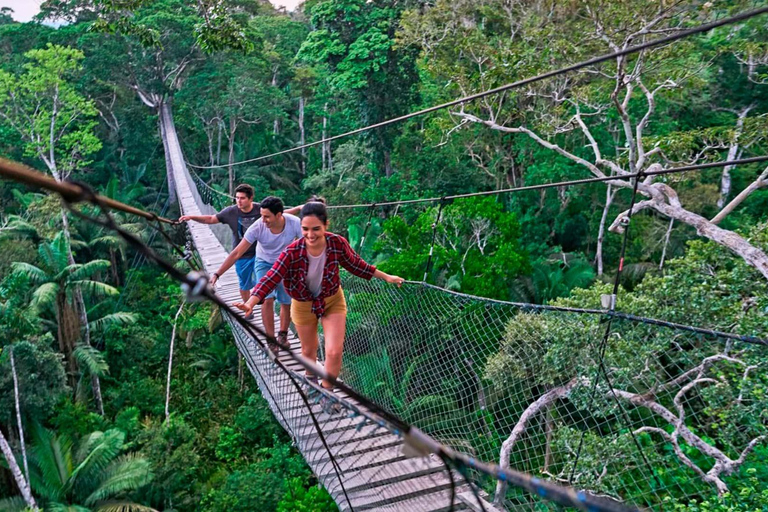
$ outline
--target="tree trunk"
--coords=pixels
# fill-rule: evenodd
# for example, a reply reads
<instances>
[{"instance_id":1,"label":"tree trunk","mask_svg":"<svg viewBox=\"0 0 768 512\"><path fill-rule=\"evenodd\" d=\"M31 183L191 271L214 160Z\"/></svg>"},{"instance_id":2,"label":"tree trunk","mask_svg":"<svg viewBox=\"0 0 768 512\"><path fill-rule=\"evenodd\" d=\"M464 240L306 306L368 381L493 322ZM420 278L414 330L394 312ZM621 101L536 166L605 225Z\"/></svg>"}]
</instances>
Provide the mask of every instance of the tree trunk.
<instances>
[{"instance_id":1,"label":"tree trunk","mask_svg":"<svg viewBox=\"0 0 768 512\"><path fill-rule=\"evenodd\" d=\"M673 226L674 222L674 219L670 219L670 222L667 231L666 231L664 244L659 266L659 271L663 270L664 265L668 246Z\"/></svg>"},{"instance_id":2,"label":"tree trunk","mask_svg":"<svg viewBox=\"0 0 768 512\"><path fill-rule=\"evenodd\" d=\"M306 103L302 95L299 99L299 108L298 121L300 133L300 145L303 146L305 143L304 111L305 104ZM302 147L301 151L301 158L300 171L302 176L306 176L306 149Z\"/></svg>"},{"instance_id":3,"label":"tree trunk","mask_svg":"<svg viewBox=\"0 0 768 512\"><path fill-rule=\"evenodd\" d=\"M552 437L554 429L554 423L552 415L552 406L548 407L546 412L545 429L545 434L546 442L545 449L544 464L542 472L548 472L552 461L552 454L551 445Z\"/></svg>"},{"instance_id":4,"label":"tree trunk","mask_svg":"<svg viewBox=\"0 0 768 512\"><path fill-rule=\"evenodd\" d=\"M232 116L229 123L230 125L228 141L229 142L228 163L229 164L228 169L229 193L230 196L234 196L235 182L234 166L232 165L234 161L234 149L235 137L237 126L237 122L234 116Z\"/></svg>"},{"instance_id":5,"label":"tree trunk","mask_svg":"<svg viewBox=\"0 0 768 512\"><path fill-rule=\"evenodd\" d=\"M167 379L165 409L165 418L167 422L169 418L169 408L170 394L172 370L174 348L176 335L177 322L185 304L185 300L183 300L175 315L174 320L171 337L169 353L169 359L167 377Z\"/></svg>"},{"instance_id":6,"label":"tree trunk","mask_svg":"<svg viewBox=\"0 0 768 512\"><path fill-rule=\"evenodd\" d=\"M391 177L393 173L393 170L391 162L391 153L389 150L385 150L383 155L384 157L384 161L385 173L386 177Z\"/></svg>"},{"instance_id":7,"label":"tree trunk","mask_svg":"<svg viewBox=\"0 0 768 512\"><path fill-rule=\"evenodd\" d=\"M575 378L566 384L553 389L544 394L526 408L507 439L503 442L500 454L499 466L504 469L509 468L510 455L513 447L517 440L524 434L528 422L540 412L547 409L552 404L562 397L567 396L574 387L582 381L578 378ZM508 482L499 480L497 484L494 499L494 505L500 506L504 503Z\"/></svg>"},{"instance_id":8,"label":"tree trunk","mask_svg":"<svg viewBox=\"0 0 768 512\"><path fill-rule=\"evenodd\" d=\"M753 107L750 105L738 113L737 123L736 124L734 138L730 145L726 160L728 161L735 160L740 152L740 144L739 139L743 131L744 123L747 115ZM717 208L723 208L731 191L732 182L730 172L735 166L725 166L722 171L720 193L717 203Z\"/></svg>"},{"instance_id":9,"label":"tree trunk","mask_svg":"<svg viewBox=\"0 0 768 512\"><path fill-rule=\"evenodd\" d=\"M185 345L187 349L192 349L194 337L197 331L197 330L192 329L194 330L191 330L187 331L185 338Z\"/></svg>"},{"instance_id":10,"label":"tree trunk","mask_svg":"<svg viewBox=\"0 0 768 512\"><path fill-rule=\"evenodd\" d=\"M222 136L222 123L220 120L217 124L218 130L217 138L216 161L216 165L220 165L221 161Z\"/></svg>"},{"instance_id":11,"label":"tree trunk","mask_svg":"<svg viewBox=\"0 0 768 512\"><path fill-rule=\"evenodd\" d=\"M655 210L669 218L677 220L695 228L698 234L725 247L740 257L749 265L758 270L768 280L768 255L741 236L734 232L720 228L714 223L699 215L684 209L678 205L674 205L651 199L637 203L633 209L633 213L650 208ZM625 211L616 218L609 229L616 232L623 232L622 220L627 217L628 211Z\"/></svg>"},{"instance_id":12,"label":"tree trunk","mask_svg":"<svg viewBox=\"0 0 768 512\"><path fill-rule=\"evenodd\" d=\"M603 210L599 226L599 230L597 240L596 253L597 275L602 276L604 271L603 252L603 246L605 235L605 227L610 207L615 197L616 191L612 189L610 183L607 187L606 198L606 203Z\"/></svg>"},{"instance_id":13,"label":"tree trunk","mask_svg":"<svg viewBox=\"0 0 768 512\"><path fill-rule=\"evenodd\" d=\"M58 329L59 347L61 352L64 356L70 385L74 390L75 384L75 376L78 370L73 354L76 343L80 335L80 330L79 319L74 307L67 299L65 293L60 293L56 300L56 314L58 322Z\"/></svg>"},{"instance_id":14,"label":"tree trunk","mask_svg":"<svg viewBox=\"0 0 768 512\"><path fill-rule=\"evenodd\" d=\"M112 276L116 287L119 287L121 284L118 261L117 258L117 253L114 249L110 249L110 257Z\"/></svg>"},{"instance_id":15,"label":"tree trunk","mask_svg":"<svg viewBox=\"0 0 768 512\"><path fill-rule=\"evenodd\" d=\"M20 408L19 388L17 370L16 371L14 352L16 347L12 346L10 348L10 361L12 370L12 374L14 386L14 397L18 430L25 476L29 479L29 470L26 449L23 425Z\"/></svg>"},{"instance_id":16,"label":"tree trunk","mask_svg":"<svg viewBox=\"0 0 768 512\"><path fill-rule=\"evenodd\" d=\"M710 221L714 224L717 224L729 214L750 195L756 190L764 186L768 183L768 168L767 166L755 181L754 181L741 192L727 205Z\"/></svg>"},{"instance_id":17,"label":"tree trunk","mask_svg":"<svg viewBox=\"0 0 768 512\"><path fill-rule=\"evenodd\" d=\"M328 154L328 142L323 142L321 146L321 151L322 169L324 172L327 168L327 163ZM322 132L321 139L327 139L327 126L328 122L327 111L327 103L325 103L324 108L324 113L322 123Z\"/></svg>"},{"instance_id":18,"label":"tree trunk","mask_svg":"<svg viewBox=\"0 0 768 512\"><path fill-rule=\"evenodd\" d=\"M280 131L280 126L279 117L275 117L273 124L273 134L276 138ZM273 74L271 82L272 87L277 87L277 81L278 67L274 65L273 70Z\"/></svg>"},{"instance_id":19,"label":"tree trunk","mask_svg":"<svg viewBox=\"0 0 768 512\"><path fill-rule=\"evenodd\" d=\"M10 470L26 504L30 508L35 511L39 510L32 494L30 488L26 479L22 473L7 441L1 430L0 431L0 451L2 451Z\"/></svg>"}]
</instances>

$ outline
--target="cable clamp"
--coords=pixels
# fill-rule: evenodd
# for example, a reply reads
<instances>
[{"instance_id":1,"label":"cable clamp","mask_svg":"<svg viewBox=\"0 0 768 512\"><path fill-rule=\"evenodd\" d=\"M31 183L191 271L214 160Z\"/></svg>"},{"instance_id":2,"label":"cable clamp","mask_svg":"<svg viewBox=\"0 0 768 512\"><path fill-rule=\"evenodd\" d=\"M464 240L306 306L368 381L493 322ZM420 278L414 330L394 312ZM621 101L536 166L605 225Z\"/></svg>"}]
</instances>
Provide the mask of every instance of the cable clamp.
<instances>
[{"instance_id":1,"label":"cable clamp","mask_svg":"<svg viewBox=\"0 0 768 512\"><path fill-rule=\"evenodd\" d=\"M191 272L186 275L187 281L181 284L181 289L185 293L187 302L199 302L204 300L204 293L208 286L208 278L204 275L198 272Z\"/></svg>"}]
</instances>

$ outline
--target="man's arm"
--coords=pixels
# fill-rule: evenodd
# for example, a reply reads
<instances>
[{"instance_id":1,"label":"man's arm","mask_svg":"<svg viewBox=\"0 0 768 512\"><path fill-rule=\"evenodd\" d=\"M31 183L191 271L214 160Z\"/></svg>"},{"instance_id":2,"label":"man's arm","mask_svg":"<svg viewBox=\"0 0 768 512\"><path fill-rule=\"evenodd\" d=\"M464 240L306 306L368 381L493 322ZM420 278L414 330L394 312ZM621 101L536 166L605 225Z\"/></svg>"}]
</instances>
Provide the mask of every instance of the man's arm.
<instances>
[{"instance_id":1,"label":"man's arm","mask_svg":"<svg viewBox=\"0 0 768 512\"><path fill-rule=\"evenodd\" d=\"M215 224L220 223L216 215L185 215L178 218L179 222L195 221L196 222L206 224Z\"/></svg>"},{"instance_id":2,"label":"man's arm","mask_svg":"<svg viewBox=\"0 0 768 512\"><path fill-rule=\"evenodd\" d=\"M216 272L210 277L210 284L214 285L220 276L230 269L234 263L244 255L247 250L251 247L252 243L245 239L243 239L227 257Z\"/></svg>"},{"instance_id":3,"label":"man's arm","mask_svg":"<svg viewBox=\"0 0 768 512\"><path fill-rule=\"evenodd\" d=\"M297 215L299 214L301 209L304 205L301 205L286 209L285 208L284 212L292 215Z\"/></svg>"}]
</instances>

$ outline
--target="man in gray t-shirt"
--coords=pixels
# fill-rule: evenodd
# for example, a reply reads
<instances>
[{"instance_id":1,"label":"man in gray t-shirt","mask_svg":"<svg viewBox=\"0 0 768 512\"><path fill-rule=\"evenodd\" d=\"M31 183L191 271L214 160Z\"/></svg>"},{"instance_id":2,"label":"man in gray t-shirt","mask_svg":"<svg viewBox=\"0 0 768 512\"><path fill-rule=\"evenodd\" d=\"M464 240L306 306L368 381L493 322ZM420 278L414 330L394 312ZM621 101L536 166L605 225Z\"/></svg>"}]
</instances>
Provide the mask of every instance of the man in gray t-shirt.
<instances>
[{"instance_id":1,"label":"man in gray t-shirt","mask_svg":"<svg viewBox=\"0 0 768 512\"><path fill-rule=\"evenodd\" d=\"M253 203L254 189L250 185L242 184L235 188L235 198L236 204L228 207L215 215L185 215L179 218L179 221L193 221L208 224L222 223L227 225L231 228L233 235L233 248L239 244L244 234L261 216L259 203ZM256 285L255 266L255 248L249 248L249 250L242 254L235 263L238 277L241 298L247 301L250 297L250 290Z\"/></svg>"},{"instance_id":2,"label":"man in gray t-shirt","mask_svg":"<svg viewBox=\"0 0 768 512\"><path fill-rule=\"evenodd\" d=\"M298 217L284 212L283 202L277 197L271 196L264 199L260 204L261 218L252 225L245 233L242 240L222 264L211 280L212 284L237 261L240 254L245 254L256 242L255 263L256 282L263 278L273 265L285 248L294 241L302 237L301 223ZM277 337L279 344L287 347L287 333L290 323L290 309L291 299L287 294L281 282L272 293L267 296L262 305L262 320L265 330L269 335L274 336L275 331L274 318L274 302L275 298L280 304L280 330Z\"/></svg>"}]
</instances>

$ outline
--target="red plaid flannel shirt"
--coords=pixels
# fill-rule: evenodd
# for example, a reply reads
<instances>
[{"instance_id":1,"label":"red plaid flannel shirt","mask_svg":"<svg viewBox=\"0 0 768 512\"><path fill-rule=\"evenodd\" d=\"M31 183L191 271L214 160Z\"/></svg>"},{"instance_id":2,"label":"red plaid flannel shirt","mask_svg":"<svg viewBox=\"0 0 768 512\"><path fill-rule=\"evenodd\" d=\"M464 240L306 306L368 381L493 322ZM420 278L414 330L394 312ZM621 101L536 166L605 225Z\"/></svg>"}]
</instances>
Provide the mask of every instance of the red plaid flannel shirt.
<instances>
[{"instance_id":1,"label":"red plaid flannel shirt","mask_svg":"<svg viewBox=\"0 0 768 512\"><path fill-rule=\"evenodd\" d=\"M326 232L326 262L323 275L321 291L318 297L314 297L307 286L307 275L309 263L304 237L295 241L286 247L273 266L254 288L251 293L259 299L259 304L282 281L289 296L298 301L307 302L312 302L312 311L319 319L325 312L325 299L334 295L338 292L340 285L339 267L340 265L356 276L369 280L373 277L376 267L365 262L351 247L348 241L341 236Z\"/></svg>"}]
</instances>

